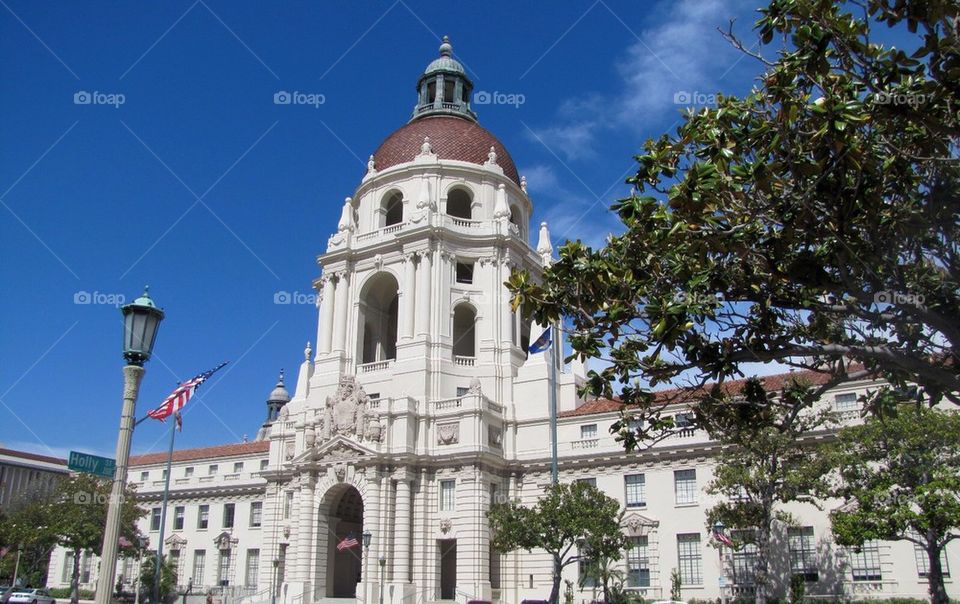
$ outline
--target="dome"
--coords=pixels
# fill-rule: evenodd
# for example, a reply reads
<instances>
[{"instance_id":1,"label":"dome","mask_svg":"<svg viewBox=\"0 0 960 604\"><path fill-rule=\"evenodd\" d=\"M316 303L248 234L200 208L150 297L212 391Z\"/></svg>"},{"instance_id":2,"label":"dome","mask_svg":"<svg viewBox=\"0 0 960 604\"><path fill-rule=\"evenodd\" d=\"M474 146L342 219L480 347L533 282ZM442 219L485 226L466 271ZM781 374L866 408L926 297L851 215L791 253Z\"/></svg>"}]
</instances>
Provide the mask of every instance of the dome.
<instances>
[{"instance_id":1,"label":"dome","mask_svg":"<svg viewBox=\"0 0 960 604\"><path fill-rule=\"evenodd\" d=\"M280 376L275 387L268 397L268 402L289 402L291 397L289 393L285 388L283 371L281 370Z\"/></svg>"},{"instance_id":2,"label":"dome","mask_svg":"<svg viewBox=\"0 0 960 604\"><path fill-rule=\"evenodd\" d=\"M508 151L495 136L475 122L457 116L433 115L420 117L408 123L388 136L374 153L375 166L378 171L403 163L411 162L419 154L425 137L429 137L432 150L442 160L458 160L482 165L487 162L490 148L493 147L497 155L497 163L503 170L505 175L519 185L520 181L516 167Z\"/></svg>"},{"instance_id":3,"label":"dome","mask_svg":"<svg viewBox=\"0 0 960 604\"><path fill-rule=\"evenodd\" d=\"M428 75L439 71L454 72L462 74L465 73L463 66L456 60L451 57L445 56L441 56L430 63L425 70L424 75Z\"/></svg>"}]
</instances>

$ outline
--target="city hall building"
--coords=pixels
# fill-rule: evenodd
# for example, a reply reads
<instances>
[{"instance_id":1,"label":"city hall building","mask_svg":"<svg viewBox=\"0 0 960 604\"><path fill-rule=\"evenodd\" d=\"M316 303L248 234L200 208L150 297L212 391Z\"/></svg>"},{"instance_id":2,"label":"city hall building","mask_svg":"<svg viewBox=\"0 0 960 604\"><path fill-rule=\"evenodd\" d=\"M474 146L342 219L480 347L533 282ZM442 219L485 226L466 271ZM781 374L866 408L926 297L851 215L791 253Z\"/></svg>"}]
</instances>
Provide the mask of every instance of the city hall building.
<instances>
[{"instance_id":1,"label":"city hall building","mask_svg":"<svg viewBox=\"0 0 960 604\"><path fill-rule=\"evenodd\" d=\"M267 399L267 418L254 441L175 452L163 550L176 563L179 584L235 601L298 604L334 601L405 603L487 600L512 604L548 596L552 564L545 553L493 551L487 513L493 503L510 499L533 505L550 481L549 397L552 380L547 354L528 355L528 343L543 331L512 310L504 283L515 268L539 275L554 252L546 224L530 227L534 204L507 148L480 124L470 104L472 84L446 41L418 80L413 117L378 146L320 256L318 331L307 345L295 381L282 376ZM622 529L633 544L619 563L627 586L649 599L669 599L671 571L681 574L683 599L751 596L752 548L717 550L704 515L714 501L706 493L717 447L705 433L682 425L670 438L641 453L625 453L607 429L618 417L617 402L579 399L575 391L584 378L583 366L576 363L558 368L560 481L589 480L623 505ZM827 503L822 511L807 505L789 506L801 524L777 529L782 547L772 569L784 591L791 575L804 575L807 595L855 597L925 596L926 558L908 542L871 542L856 552L832 544ZM140 528L157 547L166 453L134 457L128 477L148 510ZM837 387L822 401L858 422L857 397L878 384L862 380ZM68 585L73 560L60 548L50 559L49 586ZM578 566L569 566L563 577L574 582L577 602L591 602L596 590L578 586ZM129 586L137 571L134 559L118 563L118 580ZM86 555L84 586L95 586L96 563ZM776 389L798 373L766 378L768 388ZM955 545L946 555L946 569L960 569ZM960 598L960 591L949 578L948 592Z\"/></svg>"}]
</instances>

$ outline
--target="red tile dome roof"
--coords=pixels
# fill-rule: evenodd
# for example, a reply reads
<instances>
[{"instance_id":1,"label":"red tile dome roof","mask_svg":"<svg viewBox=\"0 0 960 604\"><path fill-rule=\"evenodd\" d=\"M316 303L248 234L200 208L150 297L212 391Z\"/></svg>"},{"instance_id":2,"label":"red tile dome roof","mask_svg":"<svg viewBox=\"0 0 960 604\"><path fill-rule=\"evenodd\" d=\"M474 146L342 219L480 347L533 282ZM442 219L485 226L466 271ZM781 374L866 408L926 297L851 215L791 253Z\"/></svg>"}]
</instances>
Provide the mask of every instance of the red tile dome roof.
<instances>
[{"instance_id":1,"label":"red tile dome roof","mask_svg":"<svg viewBox=\"0 0 960 604\"><path fill-rule=\"evenodd\" d=\"M432 150L442 159L465 161L482 165L487 161L490 148L493 147L497 155L497 163L504 171L505 175L519 185L520 181L516 167L509 153L503 145L495 136L475 122L460 117L439 115L421 117L410 122L397 130L387 137L374 153L375 167L380 171L399 164L413 161L419 153L425 137L429 137Z\"/></svg>"}]
</instances>

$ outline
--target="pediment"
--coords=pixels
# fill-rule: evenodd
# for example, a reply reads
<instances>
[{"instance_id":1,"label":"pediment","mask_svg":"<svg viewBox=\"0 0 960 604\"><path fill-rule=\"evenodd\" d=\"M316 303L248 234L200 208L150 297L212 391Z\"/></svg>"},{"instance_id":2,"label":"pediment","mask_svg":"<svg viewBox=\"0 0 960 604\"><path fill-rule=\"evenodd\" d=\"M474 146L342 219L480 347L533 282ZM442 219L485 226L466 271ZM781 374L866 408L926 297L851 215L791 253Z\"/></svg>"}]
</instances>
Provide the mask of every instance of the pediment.
<instances>
[{"instance_id":1,"label":"pediment","mask_svg":"<svg viewBox=\"0 0 960 604\"><path fill-rule=\"evenodd\" d=\"M311 461L319 463L357 461L364 458L374 457L378 455L376 451L342 435L338 435L330 440L305 452L303 461Z\"/></svg>"},{"instance_id":2,"label":"pediment","mask_svg":"<svg viewBox=\"0 0 960 604\"><path fill-rule=\"evenodd\" d=\"M172 549L177 549L187 544L187 540L178 534L173 533L164 540L165 545L169 546Z\"/></svg>"},{"instance_id":3,"label":"pediment","mask_svg":"<svg viewBox=\"0 0 960 604\"><path fill-rule=\"evenodd\" d=\"M227 549L231 549L239 540L235 538L229 533L225 531L214 538L214 542L218 549L222 550Z\"/></svg>"},{"instance_id":4,"label":"pediment","mask_svg":"<svg viewBox=\"0 0 960 604\"><path fill-rule=\"evenodd\" d=\"M644 535L659 527L659 521L638 513L633 512L625 515L621 522L621 526L633 535Z\"/></svg>"}]
</instances>

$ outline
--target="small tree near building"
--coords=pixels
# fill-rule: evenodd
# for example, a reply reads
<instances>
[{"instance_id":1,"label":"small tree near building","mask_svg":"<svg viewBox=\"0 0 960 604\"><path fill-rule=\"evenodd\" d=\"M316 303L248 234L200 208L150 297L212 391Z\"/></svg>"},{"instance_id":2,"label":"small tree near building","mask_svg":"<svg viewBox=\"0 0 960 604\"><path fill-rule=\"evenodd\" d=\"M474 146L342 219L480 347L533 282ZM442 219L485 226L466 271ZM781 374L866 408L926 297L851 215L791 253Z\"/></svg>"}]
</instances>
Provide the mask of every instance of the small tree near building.
<instances>
[{"instance_id":1,"label":"small tree near building","mask_svg":"<svg viewBox=\"0 0 960 604\"><path fill-rule=\"evenodd\" d=\"M865 424L843 428L830 458L835 470L830 495L842 499L846 504L831 514L833 532L839 545L858 547L870 540L909 541L924 551L928 561L928 588L932 604L947 604L941 556L946 545L960 535L960 413L943 411L915 404L885 406L893 412L866 419ZM884 391L881 396L893 398L891 391Z\"/></svg>"},{"instance_id":2,"label":"small tree near building","mask_svg":"<svg viewBox=\"0 0 960 604\"><path fill-rule=\"evenodd\" d=\"M553 579L549 603L557 604L560 593L561 576L564 568L579 561L582 551L589 551L592 557L619 559L627 543L620 526L620 503L584 481L570 484L558 484L547 487L545 494L533 507L523 506L516 502L495 504L488 513L493 536L492 545L497 551L506 552L520 549L530 551L538 548L546 551L552 559Z\"/></svg>"}]
</instances>

